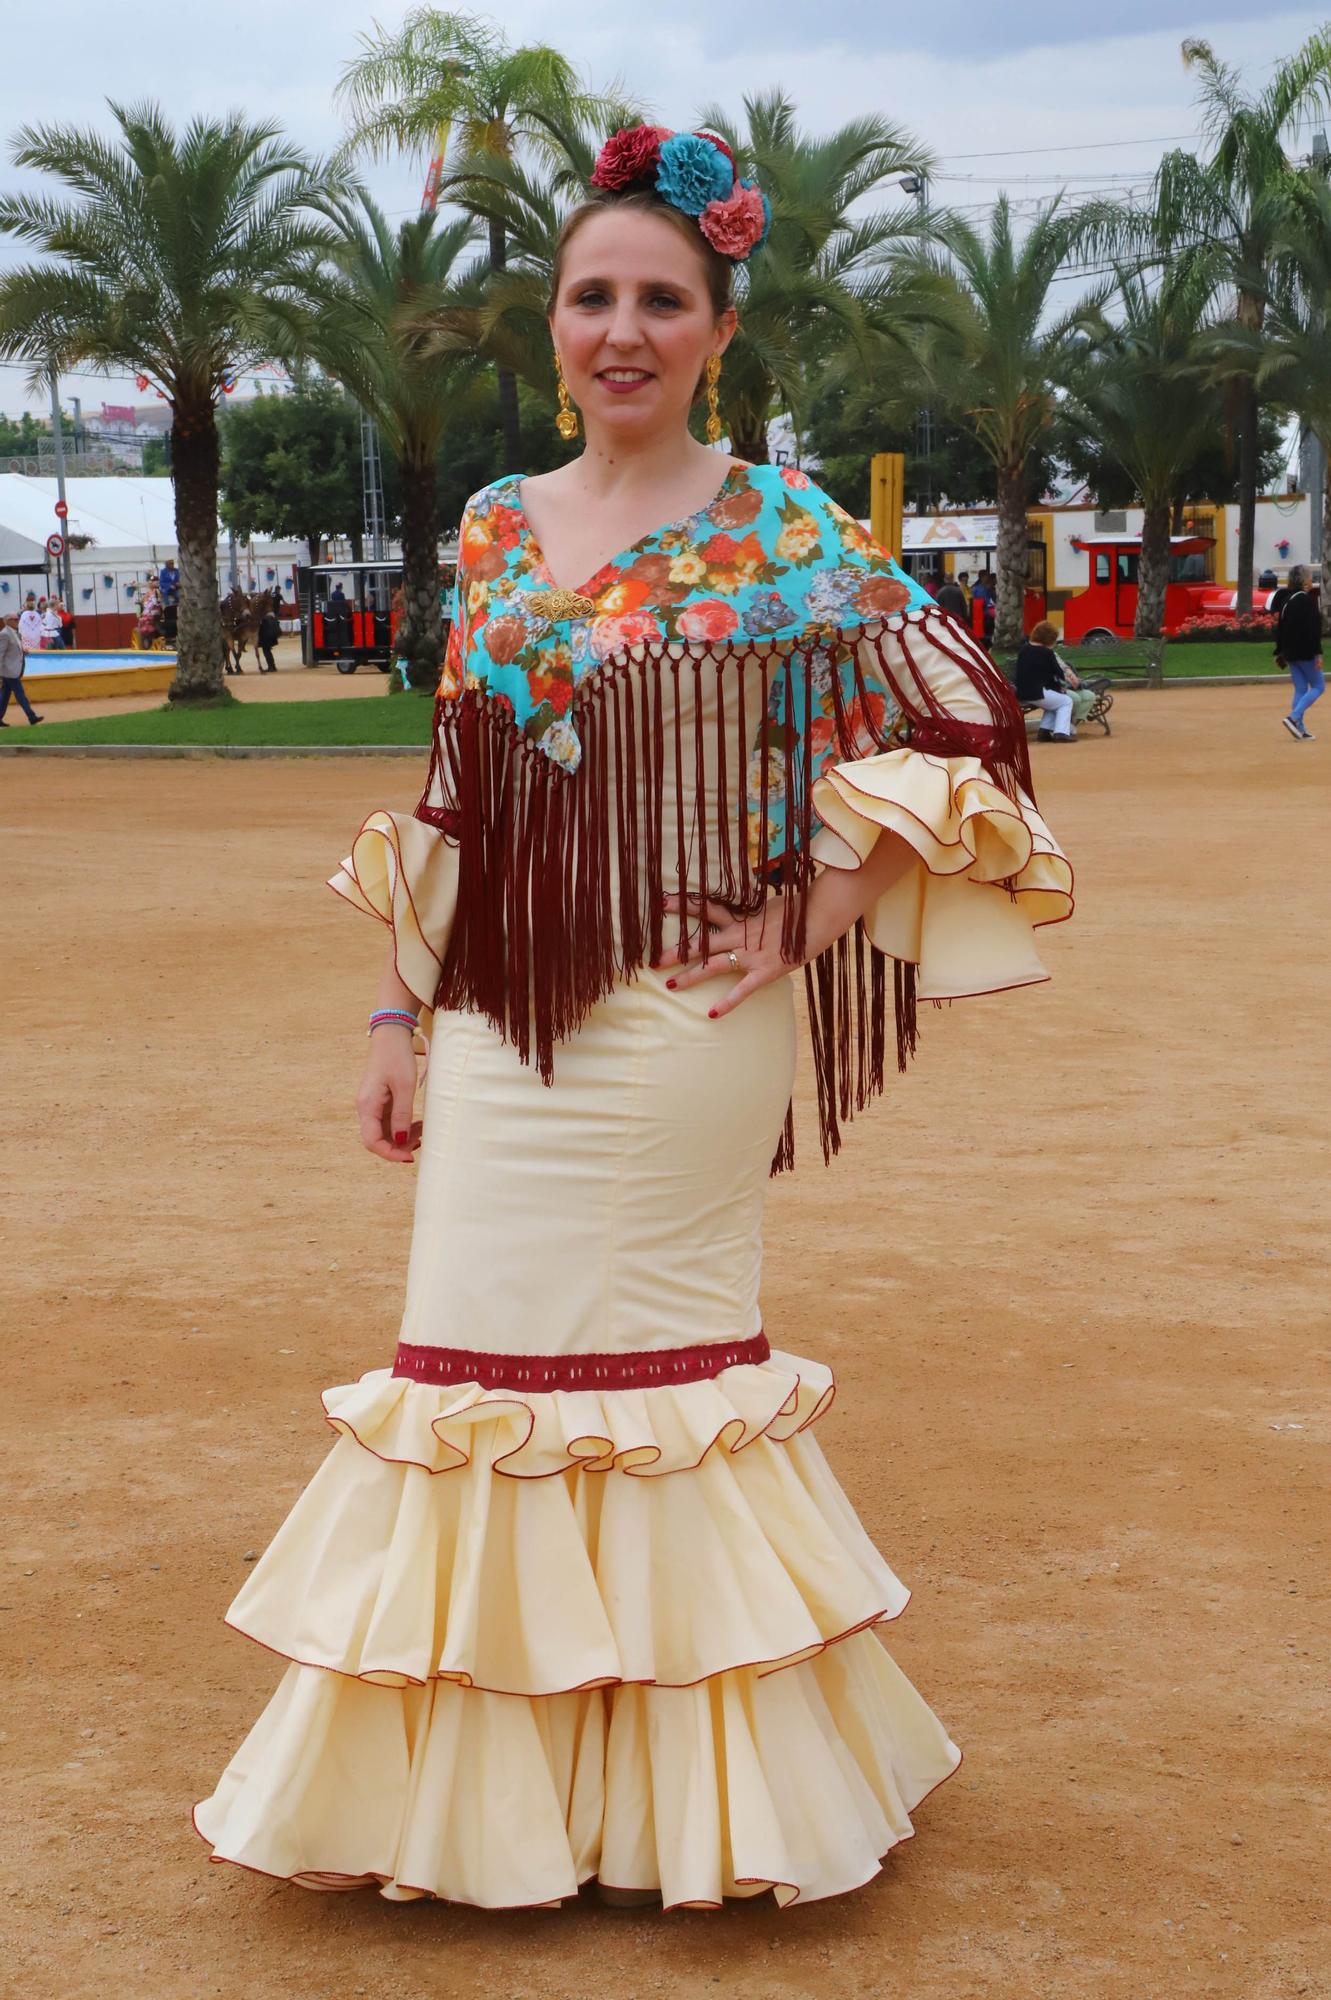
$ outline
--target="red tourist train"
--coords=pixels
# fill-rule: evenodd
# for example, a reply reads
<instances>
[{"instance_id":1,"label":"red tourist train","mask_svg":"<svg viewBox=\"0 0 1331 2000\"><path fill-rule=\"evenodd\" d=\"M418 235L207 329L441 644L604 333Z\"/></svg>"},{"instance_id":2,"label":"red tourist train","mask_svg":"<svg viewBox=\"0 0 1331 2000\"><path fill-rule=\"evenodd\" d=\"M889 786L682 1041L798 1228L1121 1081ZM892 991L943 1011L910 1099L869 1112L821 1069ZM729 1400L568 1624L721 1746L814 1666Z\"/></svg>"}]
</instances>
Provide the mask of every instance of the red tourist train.
<instances>
[{"instance_id":1,"label":"red tourist train","mask_svg":"<svg viewBox=\"0 0 1331 2000\"><path fill-rule=\"evenodd\" d=\"M1132 637L1137 606L1141 534L1099 534L1073 538L1070 546L1088 556L1088 586L1067 598L1064 607L1064 639L1070 644L1103 642ZM1171 536L1168 580L1165 593L1164 630L1167 635L1194 621L1224 625L1234 619L1237 607L1237 591L1215 583L1208 573L1208 552L1214 547L1214 537L1196 534ZM1275 592L1260 589L1253 594L1253 611L1268 612Z\"/></svg>"}]
</instances>

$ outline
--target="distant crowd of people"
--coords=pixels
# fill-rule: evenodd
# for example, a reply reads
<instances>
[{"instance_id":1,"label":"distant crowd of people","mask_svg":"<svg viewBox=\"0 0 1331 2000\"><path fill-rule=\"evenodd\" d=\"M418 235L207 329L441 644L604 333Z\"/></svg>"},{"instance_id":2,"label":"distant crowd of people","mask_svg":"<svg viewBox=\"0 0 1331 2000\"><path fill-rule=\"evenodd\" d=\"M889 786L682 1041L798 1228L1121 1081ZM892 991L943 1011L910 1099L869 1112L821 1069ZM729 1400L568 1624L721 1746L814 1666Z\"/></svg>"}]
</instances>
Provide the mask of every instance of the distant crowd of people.
<instances>
[{"instance_id":1,"label":"distant crowd of people","mask_svg":"<svg viewBox=\"0 0 1331 2000\"><path fill-rule=\"evenodd\" d=\"M992 572L986 569L978 572L973 582L969 570L960 570L953 575L925 573L918 580L944 611L971 630L986 646L992 641L996 612L996 583Z\"/></svg>"},{"instance_id":2,"label":"distant crowd of people","mask_svg":"<svg viewBox=\"0 0 1331 2000\"><path fill-rule=\"evenodd\" d=\"M26 596L23 610L14 620L23 651L27 653L73 646L74 619L59 596L45 597L29 592Z\"/></svg>"}]
</instances>

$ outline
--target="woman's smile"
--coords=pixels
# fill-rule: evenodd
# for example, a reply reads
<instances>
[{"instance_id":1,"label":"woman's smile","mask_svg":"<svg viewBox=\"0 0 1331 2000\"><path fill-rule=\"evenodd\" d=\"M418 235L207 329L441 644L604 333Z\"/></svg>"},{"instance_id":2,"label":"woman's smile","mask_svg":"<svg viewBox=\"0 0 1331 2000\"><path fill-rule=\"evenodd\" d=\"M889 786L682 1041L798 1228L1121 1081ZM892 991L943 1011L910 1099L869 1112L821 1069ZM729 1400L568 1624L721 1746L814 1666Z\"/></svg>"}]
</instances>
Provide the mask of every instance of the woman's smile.
<instances>
[{"instance_id":1,"label":"woman's smile","mask_svg":"<svg viewBox=\"0 0 1331 2000\"><path fill-rule=\"evenodd\" d=\"M616 394L624 394L640 388L655 378L651 371L615 366L598 372L595 379Z\"/></svg>"}]
</instances>

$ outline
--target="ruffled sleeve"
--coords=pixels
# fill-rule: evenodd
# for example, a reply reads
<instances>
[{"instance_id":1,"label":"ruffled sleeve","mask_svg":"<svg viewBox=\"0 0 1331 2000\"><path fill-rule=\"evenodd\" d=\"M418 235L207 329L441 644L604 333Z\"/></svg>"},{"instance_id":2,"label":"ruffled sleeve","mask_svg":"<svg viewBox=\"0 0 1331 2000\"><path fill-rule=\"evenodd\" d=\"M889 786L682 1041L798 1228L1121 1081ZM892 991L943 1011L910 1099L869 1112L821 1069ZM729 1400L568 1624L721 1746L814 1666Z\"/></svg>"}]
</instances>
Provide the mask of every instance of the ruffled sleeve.
<instances>
[{"instance_id":1,"label":"ruffled sleeve","mask_svg":"<svg viewBox=\"0 0 1331 2000\"><path fill-rule=\"evenodd\" d=\"M440 830L416 817L378 809L367 817L340 868L329 879L328 885L357 909L381 919L393 932L395 966L400 979L428 1010L433 1007L456 911L459 861L458 846Z\"/></svg>"},{"instance_id":2,"label":"ruffled sleeve","mask_svg":"<svg viewBox=\"0 0 1331 2000\"><path fill-rule=\"evenodd\" d=\"M851 869L863 865L883 831L895 833L914 851L915 862L864 915L868 938L884 953L917 967L917 997L942 1001L1040 982L1049 976L1035 948L1034 928L1066 919L1073 910L1073 870L1028 794L1019 785L1012 796L995 782L977 755L941 755L929 749L898 748L856 760L825 765L814 784L813 807L823 825L812 841L813 856L822 865ZM957 720L983 729L990 716L958 657L975 644L960 628L934 611L893 619L862 664L867 681L880 672L879 652L905 692L918 689L922 708L944 709Z\"/></svg>"},{"instance_id":3,"label":"ruffled sleeve","mask_svg":"<svg viewBox=\"0 0 1331 2000\"><path fill-rule=\"evenodd\" d=\"M456 912L459 875L458 842L434 822L443 801L436 754L431 759L424 795L412 816L380 808L367 817L339 869L328 880L328 886L358 910L382 920L393 932L395 967L399 977L426 1010L425 1027L435 1003ZM460 529L460 559L455 578L440 694L460 689L465 648L466 586L461 557L470 515L470 501Z\"/></svg>"}]
</instances>

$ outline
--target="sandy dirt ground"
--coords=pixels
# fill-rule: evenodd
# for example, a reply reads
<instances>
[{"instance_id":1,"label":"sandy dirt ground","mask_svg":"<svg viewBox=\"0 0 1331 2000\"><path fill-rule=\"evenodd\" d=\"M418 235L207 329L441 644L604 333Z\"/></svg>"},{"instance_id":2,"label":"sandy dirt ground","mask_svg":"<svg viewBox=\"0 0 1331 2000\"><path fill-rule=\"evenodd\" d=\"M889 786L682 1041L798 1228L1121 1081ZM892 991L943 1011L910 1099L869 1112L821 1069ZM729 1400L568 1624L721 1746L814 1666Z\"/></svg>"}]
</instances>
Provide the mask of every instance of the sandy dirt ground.
<instances>
[{"instance_id":1,"label":"sandy dirt ground","mask_svg":"<svg viewBox=\"0 0 1331 2000\"><path fill-rule=\"evenodd\" d=\"M1044 806L1079 866L1079 918L1045 935L1052 984L926 1013L921 1058L824 1173L802 1117L804 1168L771 1191L764 1316L776 1342L835 1364L842 1389L819 1434L865 1523L915 1596L887 1642L966 1752L875 1883L852 1897L780 1913L767 1903L661 1918L579 1906L514 1916L308 1893L210 1863L188 1820L279 1678L279 1663L220 1624L228 1601L328 1446L317 1393L392 1357L408 1244L411 1178L359 1149L350 1112L382 935L319 886L370 806L412 802L416 777L399 763L25 764L0 771L5 873L4 1515L0 1991L16 2000L407 2000L421 1995L516 2000L898 1996L903 2000L1149 2000L1209 1994L1252 2000L1328 1995L1327 1390L1328 819L1331 743L1297 746L1278 728L1276 693L1244 689L1124 698L1114 739L1036 752Z\"/></svg>"}]
</instances>

